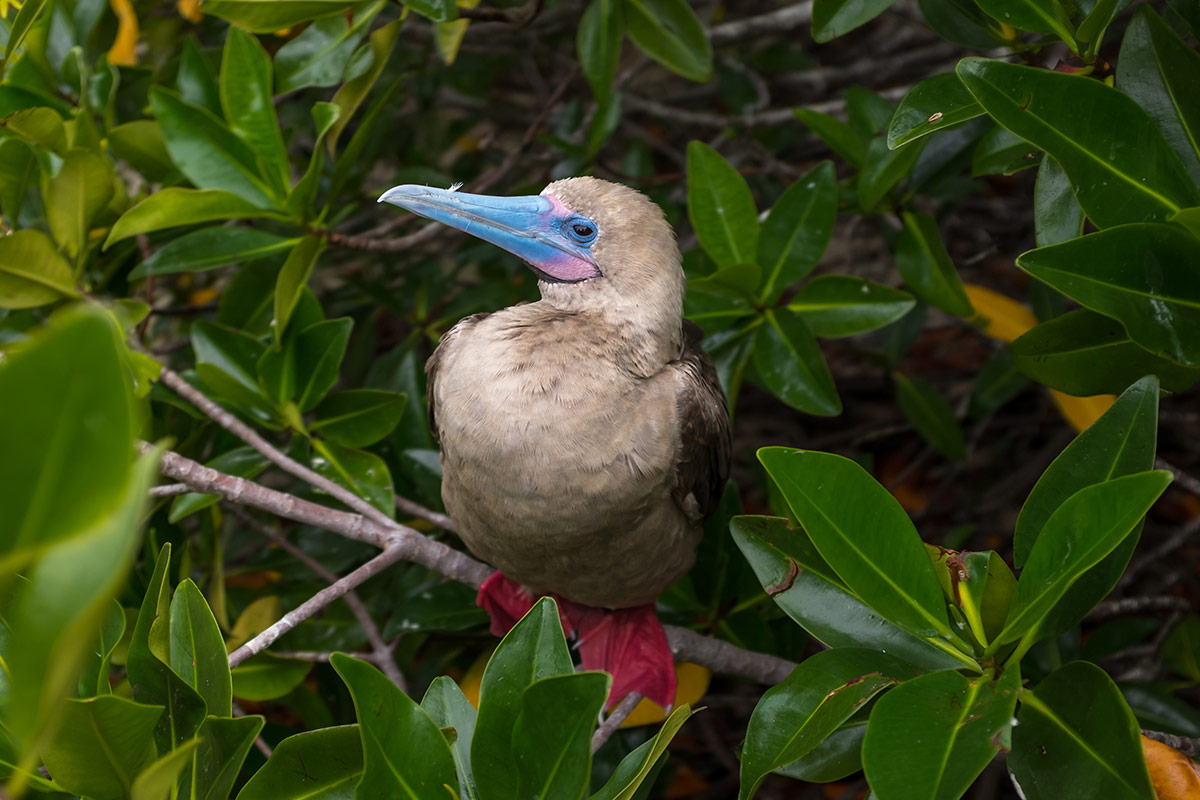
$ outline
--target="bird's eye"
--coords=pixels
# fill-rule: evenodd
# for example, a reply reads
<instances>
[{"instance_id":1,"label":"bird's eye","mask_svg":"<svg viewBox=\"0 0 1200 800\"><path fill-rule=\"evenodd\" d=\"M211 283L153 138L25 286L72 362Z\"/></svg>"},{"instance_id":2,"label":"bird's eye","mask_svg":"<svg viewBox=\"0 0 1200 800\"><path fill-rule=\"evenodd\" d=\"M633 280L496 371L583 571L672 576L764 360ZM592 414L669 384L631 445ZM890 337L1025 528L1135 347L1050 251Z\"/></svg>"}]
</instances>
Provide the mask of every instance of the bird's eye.
<instances>
[{"instance_id":1,"label":"bird's eye","mask_svg":"<svg viewBox=\"0 0 1200 800\"><path fill-rule=\"evenodd\" d=\"M567 227L572 238L581 243L589 243L595 238L596 234L595 226L589 221L577 219L569 223Z\"/></svg>"}]
</instances>

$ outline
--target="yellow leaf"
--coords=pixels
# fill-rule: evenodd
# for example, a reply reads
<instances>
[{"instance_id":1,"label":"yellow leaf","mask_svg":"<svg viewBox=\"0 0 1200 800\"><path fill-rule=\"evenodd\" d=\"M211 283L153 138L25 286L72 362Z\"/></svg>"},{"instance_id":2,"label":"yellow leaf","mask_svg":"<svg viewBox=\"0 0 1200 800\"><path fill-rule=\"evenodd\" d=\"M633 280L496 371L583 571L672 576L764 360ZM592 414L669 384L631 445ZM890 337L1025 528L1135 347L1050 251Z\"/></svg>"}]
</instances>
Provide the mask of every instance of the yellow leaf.
<instances>
[{"instance_id":1,"label":"yellow leaf","mask_svg":"<svg viewBox=\"0 0 1200 800\"><path fill-rule=\"evenodd\" d=\"M708 688L712 672L707 668L690 662L677 662L675 667L677 684L673 707L677 708L684 704L693 705L702 698ZM667 717L667 710L644 697L621 724L620 728L626 728L663 723Z\"/></svg>"},{"instance_id":2,"label":"yellow leaf","mask_svg":"<svg viewBox=\"0 0 1200 800\"><path fill-rule=\"evenodd\" d=\"M118 21L118 28L116 37L107 55L108 63L120 66L131 66L139 64L136 49L139 36L139 26L137 17L129 0L109 0L112 9Z\"/></svg>"},{"instance_id":3,"label":"yellow leaf","mask_svg":"<svg viewBox=\"0 0 1200 800\"><path fill-rule=\"evenodd\" d=\"M275 595L260 597L245 608L235 623L230 636L226 643L227 649L231 652L277 621L282 615L281 602L279 597Z\"/></svg>"},{"instance_id":4,"label":"yellow leaf","mask_svg":"<svg viewBox=\"0 0 1200 800\"><path fill-rule=\"evenodd\" d=\"M1141 740L1146 761L1154 790L1159 800L1187 800L1200 797L1200 767L1181 752L1164 744L1143 736Z\"/></svg>"},{"instance_id":5,"label":"yellow leaf","mask_svg":"<svg viewBox=\"0 0 1200 800\"><path fill-rule=\"evenodd\" d=\"M1036 316L1023 305L1008 297L981 286L964 283L964 288L969 299L976 312L970 321L975 324L986 334L994 338L1010 343L1037 324Z\"/></svg>"},{"instance_id":6,"label":"yellow leaf","mask_svg":"<svg viewBox=\"0 0 1200 800\"><path fill-rule=\"evenodd\" d=\"M20 0L0 0L0 19L7 18L9 8L19 11L22 4Z\"/></svg>"},{"instance_id":7,"label":"yellow leaf","mask_svg":"<svg viewBox=\"0 0 1200 800\"><path fill-rule=\"evenodd\" d=\"M199 23L203 17L203 13L200 9L201 0L177 0L176 5L179 15L194 24Z\"/></svg>"},{"instance_id":8,"label":"yellow leaf","mask_svg":"<svg viewBox=\"0 0 1200 800\"><path fill-rule=\"evenodd\" d=\"M1077 432L1081 432L1093 423L1110 408L1117 398L1113 395L1099 395L1088 397L1078 397L1067 395L1051 389L1051 397L1062 415Z\"/></svg>"},{"instance_id":9,"label":"yellow leaf","mask_svg":"<svg viewBox=\"0 0 1200 800\"><path fill-rule=\"evenodd\" d=\"M435 41L437 49L446 65L451 65L455 61L460 46L470 22L468 18L461 18L454 21L435 24ZM458 0L457 6L461 8L474 8L479 5L479 0Z\"/></svg>"}]
</instances>

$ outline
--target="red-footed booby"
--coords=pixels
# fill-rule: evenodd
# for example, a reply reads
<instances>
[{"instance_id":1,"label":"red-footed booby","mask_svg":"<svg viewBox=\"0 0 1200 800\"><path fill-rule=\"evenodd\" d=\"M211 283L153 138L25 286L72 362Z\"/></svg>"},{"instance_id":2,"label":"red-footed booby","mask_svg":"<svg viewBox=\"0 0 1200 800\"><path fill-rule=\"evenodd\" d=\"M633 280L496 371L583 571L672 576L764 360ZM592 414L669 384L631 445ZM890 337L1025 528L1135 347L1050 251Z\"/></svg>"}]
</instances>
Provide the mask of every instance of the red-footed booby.
<instances>
[{"instance_id":1,"label":"red-footed booby","mask_svg":"<svg viewBox=\"0 0 1200 800\"><path fill-rule=\"evenodd\" d=\"M712 363L699 347L700 331L681 319L685 282L674 234L659 207L635 189L585 176L553 182L538 196L494 197L409 185L389 189L379 199L498 245L520 257L538 276L542 300L465 318L445 334L427 364L430 423L441 450L443 500L470 552L500 569L481 587L478 603L492 614L492 631L502 636L542 593L558 597L565 631L576 636L584 667L613 674L612 705L634 690L667 708L673 703L675 678L672 657L654 609L653 599L692 567L703 520L716 507L727 477L730 445L727 409Z\"/></svg>"}]
</instances>

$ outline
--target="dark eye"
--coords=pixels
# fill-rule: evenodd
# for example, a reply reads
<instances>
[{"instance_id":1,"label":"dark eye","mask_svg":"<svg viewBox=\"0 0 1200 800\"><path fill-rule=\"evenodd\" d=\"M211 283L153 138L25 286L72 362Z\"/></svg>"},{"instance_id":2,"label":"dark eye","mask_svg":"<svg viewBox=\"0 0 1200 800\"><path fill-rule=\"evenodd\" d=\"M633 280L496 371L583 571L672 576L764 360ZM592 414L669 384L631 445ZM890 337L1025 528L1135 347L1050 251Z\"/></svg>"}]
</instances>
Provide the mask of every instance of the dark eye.
<instances>
[{"instance_id":1,"label":"dark eye","mask_svg":"<svg viewBox=\"0 0 1200 800\"><path fill-rule=\"evenodd\" d=\"M584 243L589 242L595 238L596 232L595 226L588 221L584 220L575 220L568 224L568 230L574 240Z\"/></svg>"}]
</instances>

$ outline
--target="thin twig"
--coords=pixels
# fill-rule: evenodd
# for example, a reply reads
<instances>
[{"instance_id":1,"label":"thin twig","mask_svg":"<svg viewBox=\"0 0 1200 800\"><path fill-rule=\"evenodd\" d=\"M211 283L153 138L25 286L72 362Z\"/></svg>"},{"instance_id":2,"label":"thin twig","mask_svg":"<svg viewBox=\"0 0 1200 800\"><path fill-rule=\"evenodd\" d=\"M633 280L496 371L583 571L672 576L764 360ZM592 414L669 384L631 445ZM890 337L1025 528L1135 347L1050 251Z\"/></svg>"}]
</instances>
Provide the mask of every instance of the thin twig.
<instances>
[{"instance_id":1,"label":"thin twig","mask_svg":"<svg viewBox=\"0 0 1200 800\"><path fill-rule=\"evenodd\" d=\"M709 39L714 47L740 40L768 34L778 34L809 23L812 16L813 0L806 0L794 5L784 7L761 15L724 23L711 28Z\"/></svg>"},{"instance_id":2,"label":"thin twig","mask_svg":"<svg viewBox=\"0 0 1200 800\"><path fill-rule=\"evenodd\" d=\"M1184 598L1169 596L1138 596L1104 601L1093 608L1087 615L1087 619L1093 622L1129 614L1139 614L1155 611L1189 611L1192 605Z\"/></svg>"},{"instance_id":3,"label":"thin twig","mask_svg":"<svg viewBox=\"0 0 1200 800\"><path fill-rule=\"evenodd\" d=\"M596 753L618 728L622 722L626 719L643 697L638 692L630 692L604 720L598 727L591 740L591 753Z\"/></svg>"},{"instance_id":4,"label":"thin twig","mask_svg":"<svg viewBox=\"0 0 1200 800\"><path fill-rule=\"evenodd\" d=\"M154 486L150 488L148 496L158 498L167 497L171 497L192 492L193 490L186 484L178 483Z\"/></svg>"},{"instance_id":5,"label":"thin twig","mask_svg":"<svg viewBox=\"0 0 1200 800\"><path fill-rule=\"evenodd\" d=\"M450 229L436 223L432 223L410 234L394 238L381 238L344 234L317 228L309 228L311 233L327 240L336 246L369 252L400 252L432 240L440 233Z\"/></svg>"},{"instance_id":6,"label":"thin twig","mask_svg":"<svg viewBox=\"0 0 1200 800\"><path fill-rule=\"evenodd\" d=\"M449 516L429 509L411 500L397 495L395 499L395 506L399 511L414 517L420 518L432 523L443 530L453 533L457 533L457 526Z\"/></svg>"},{"instance_id":7,"label":"thin twig","mask_svg":"<svg viewBox=\"0 0 1200 800\"><path fill-rule=\"evenodd\" d=\"M1175 483L1195 496L1200 497L1200 480L1166 461L1159 456L1155 461L1155 468L1171 472L1175 479Z\"/></svg>"},{"instance_id":8,"label":"thin twig","mask_svg":"<svg viewBox=\"0 0 1200 800\"><path fill-rule=\"evenodd\" d=\"M254 745L266 759L270 759L272 755L272 749L260 735L254 740ZM232 712L235 717L242 717L246 716L245 710L235 701L232 705Z\"/></svg>"}]
</instances>

